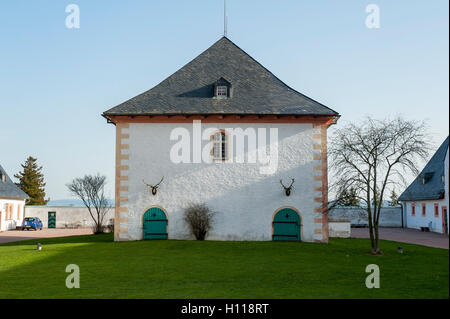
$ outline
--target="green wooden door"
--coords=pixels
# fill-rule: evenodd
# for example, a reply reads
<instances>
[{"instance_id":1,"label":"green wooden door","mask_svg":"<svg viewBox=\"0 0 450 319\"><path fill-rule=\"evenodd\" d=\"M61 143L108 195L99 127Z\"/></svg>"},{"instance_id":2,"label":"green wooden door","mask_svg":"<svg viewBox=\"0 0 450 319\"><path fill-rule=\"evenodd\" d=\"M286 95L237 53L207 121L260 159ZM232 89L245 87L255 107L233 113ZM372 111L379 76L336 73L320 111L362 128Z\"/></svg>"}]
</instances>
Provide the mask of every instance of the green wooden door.
<instances>
[{"instance_id":1,"label":"green wooden door","mask_svg":"<svg viewBox=\"0 0 450 319\"><path fill-rule=\"evenodd\" d=\"M48 212L48 228L56 228L56 212Z\"/></svg>"},{"instance_id":2,"label":"green wooden door","mask_svg":"<svg viewBox=\"0 0 450 319\"><path fill-rule=\"evenodd\" d=\"M279 211L274 217L273 224L273 237L272 235L274 241L301 241L300 227L301 229L301 220L297 212L292 209L288 208L284 208Z\"/></svg>"},{"instance_id":3,"label":"green wooden door","mask_svg":"<svg viewBox=\"0 0 450 319\"><path fill-rule=\"evenodd\" d=\"M143 239L168 239L167 227L168 223L167 217L163 210L159 208L151 208L146 211L143 217Z\"/></svg>"}]
</instances>

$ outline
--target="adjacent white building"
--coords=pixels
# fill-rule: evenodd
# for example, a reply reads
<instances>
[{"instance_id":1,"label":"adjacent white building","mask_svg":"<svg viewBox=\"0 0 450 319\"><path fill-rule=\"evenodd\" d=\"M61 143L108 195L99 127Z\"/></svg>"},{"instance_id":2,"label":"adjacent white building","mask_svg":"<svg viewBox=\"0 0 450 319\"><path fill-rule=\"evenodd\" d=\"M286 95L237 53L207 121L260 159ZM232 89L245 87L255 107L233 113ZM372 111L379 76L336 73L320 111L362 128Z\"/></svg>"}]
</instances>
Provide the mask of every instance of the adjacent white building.
<instances>
[{"instance_id":1,"label":"adjacent white building","mask_svg":"<svg viewBox=\"0 0 450 319\"><path fill-rule=\"evenodd\" d=\"M448 234L449 228L448 223L449 191L449 138L448 136L422 171L406 190L401 195L398 200L402 202L403 207L404 217L406 221L406 228L426 229L435 232Z\"/></svg>"},{"instance_id":2,"label":"adjacent white building","mask_svg":"<svg viewBox=\"0 0 450 319\"><path fill-rule=\"evenodd\" d=\"M79 206L42 206L32 205L25 207L25 217L38 217L42 222L44 228L88 228L94 226L94 222L87 208ZM105 226L110 224L114 217L114 209L112 208L104 215L103 222Z\"/></svg>"},{"instance_id":3,"label":"adjacent white building","mask_svg":"<svg viewBox=\"0 0 450 319\"><path fill-rule=\"evenodd\" d=\"M14 229L18 226L21 226L24 217L24 213L25 201L29 198L28 195L15 185L1 165L0 166L0 231Z\"/></svg>"},{"instance_id":4,"label":"adjacent white building","mask_svg":"<svg viewBox=\"0 0 450 319\"><path fill-rule=\"evenodd\" d=\"M184 210L191 203L204 203L216 213L213 228L207 239L217 240L294 240L328 242L328 207L327 130L339 117L338 113L289 87L227 38L223 37L192 61L155 87L103 113L105 118L116 126L116 149L115 240L167 239L192 239L183 217ZM293 182L289 197L280 182L287 188ZM153 193L150 185L161 182Z\"/></svg>"}]
</instances>

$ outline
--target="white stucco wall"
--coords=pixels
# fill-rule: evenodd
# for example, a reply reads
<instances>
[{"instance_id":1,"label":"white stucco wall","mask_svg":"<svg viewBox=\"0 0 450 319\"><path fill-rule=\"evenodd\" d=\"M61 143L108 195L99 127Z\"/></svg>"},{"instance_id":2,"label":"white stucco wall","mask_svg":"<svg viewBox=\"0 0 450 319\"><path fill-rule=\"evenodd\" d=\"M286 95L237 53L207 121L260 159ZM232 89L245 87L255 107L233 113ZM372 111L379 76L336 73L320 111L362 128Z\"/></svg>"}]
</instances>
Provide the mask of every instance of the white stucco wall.
<instances>
[{"instance_id":1,"label":"white stucco wall","mask_svg":"<svg viewBox=\"0 0 450 319\"><path fill-rule=\"evenodd\" d=\"M128 186L128 191L121 191L119 196L127 196L129 201L121 203L121 207L126 207L129 212L120 212L120 218L128 219L119 226L128 230L126 234L119 234L121 240L142 240L142 216L148 208L155 205L163 208L168 214L168 227L169 239L192 239L183 220L183 209L190 203L206 203L216 214L214 228L207 239L216 240L272 240L272 220L274 212L282 206L293 206L300 212L302 220L301 239L307 241L322 240L322 234L315 234L313 229L322 227L315 224L314 218L322 217L322 213L315 213L314 209L322 206L313 199L322 193L313 190L323 184L319 181L314 181L314 175L321 176L321 171L313 170L314 166L321 165L321 160L314 160L313 155L321 152L313 149L313 144L317 143L312 134L320 134L320 129L308 124L202 124L202 129L211 128L225 129L240 127L244 129L251 127L255 128L278 128L278 169L273 175L260 174L260 164L240 163L216 163L174 164L170 158L170 149L177 141L170 141L170 133L176 127L185 127L192 134L192 124L165 124L131 123L128 129L122 129L122 133L129 134L129 138L121 141L129 145L129 149L122 149L121 154L129 154L129 160L123 160L120 164L130 167L122 173L128 180L119 184ZM291 177L295 179L294 188L290 197L286 196L280 184L280 178L288 185ZM156 196L152 196L142 180L150 184L156 184L164 175L164 179ZM206 145L209 141L203 141L202 146Z\"/></svg>"},{"instance_id":2,"label":"white stucco wall","mask_svg":"<svg viewBox=\"0 0 450 319\"><path fill-rule=\"evenodd\" d=\"M368 214L366 208L358 207L335 207L329 210L328 217L330 219L348 219L352 226L368 226ZM396 207L383 207L381 208L379 224L380 227L402 227L402 207L398 206Z\"/></svg>"},{"instance_id":3,"label":"white stucco wall","mask_svg":"<svg viewBox=\"0 0 450 319\"><path fill-rule=\"evenodd\" d=\"M442 206L446 206L445 204L445 200L429 200L427 201L419 201L413 202L407 201L404 206L406 209L405 213L407 220L407 227L410 228L420 229L420 227L429 227L431 222L431 227L430 231L441 233L443 232L442 225ZM435 203L439 205L439 213L438 217L435 217L435 209L434 207ZM422 206L423 202L426 206L426 216L422 216ZM415 216L412 216L412 204L416 205L415 206Z\"/></svg>"},{"instance_id":4,"label":"white stucco wall","mask_svg":"<svg viewBox=\"0 0 450 319\"><path fill-rule=\"evenodd\" d=\"M91 227L94 223L86 207L53 206L25 206L25 217L36 217L40 218L43 223L43 227L46 228L48 227L48 212L56 212L56 228L64 228L68 225L77 224L81 225L81 227ZM114 218L114 208L111 208L104 218L104 223L105 225L109 224L110 219Z\"/></svg>"},{"instance_id":5,"label":"white stucco wall","mask_svg":"<svg viewBox=\"0 0 450 319\"><path fill-rule=\"evenodd\" d=\"M9 229L14 229L22 224L24 214L25 200L4 199L0 198L0 231L11 230ZM13 205L12 212L12 220L6 220L6 213L5 208L6 204L9 205ZM18 217L18 207L20 204L20 212Z\"/></svg>"}]
</instances>

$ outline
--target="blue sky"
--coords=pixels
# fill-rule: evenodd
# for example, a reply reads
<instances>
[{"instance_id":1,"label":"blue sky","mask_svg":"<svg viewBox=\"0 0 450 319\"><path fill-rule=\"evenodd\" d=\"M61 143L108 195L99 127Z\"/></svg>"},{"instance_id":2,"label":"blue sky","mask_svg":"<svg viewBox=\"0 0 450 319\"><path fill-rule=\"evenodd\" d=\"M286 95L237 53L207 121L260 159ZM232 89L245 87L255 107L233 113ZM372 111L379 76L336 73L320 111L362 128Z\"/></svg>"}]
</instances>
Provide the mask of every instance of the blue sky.
<instances>
[{"instance_id":1,"label":"blue sky","mask_svg":"<svg viewBox=\"0 0 450 319\"><path fill-rule=\"evenodd\" d=\"M223 35L223 0L109 1L17 0L0 3L0 162L11 176L20 170L20 164L30 155L35 156L44 167L48 195L52 199L70 198L64 185L75 177L98 172L106 174L109 180L108 194L113 197L114 175L114 128L101 117L102 112L154 86L205 50ZM358 121L368 114L377 118L402 115L409 119L428 119L433 144L437 147L448 134L449 99L448 0L418 1L405 0L371 1L228 0L228 37L290 86L334 109L342 115L340 126L347 121ZM380 7L381 28L367 29L365 7L371 2ZM65 7L72 2L80 7L80 29L67 29Z\"/></svg>"}]
</instances>

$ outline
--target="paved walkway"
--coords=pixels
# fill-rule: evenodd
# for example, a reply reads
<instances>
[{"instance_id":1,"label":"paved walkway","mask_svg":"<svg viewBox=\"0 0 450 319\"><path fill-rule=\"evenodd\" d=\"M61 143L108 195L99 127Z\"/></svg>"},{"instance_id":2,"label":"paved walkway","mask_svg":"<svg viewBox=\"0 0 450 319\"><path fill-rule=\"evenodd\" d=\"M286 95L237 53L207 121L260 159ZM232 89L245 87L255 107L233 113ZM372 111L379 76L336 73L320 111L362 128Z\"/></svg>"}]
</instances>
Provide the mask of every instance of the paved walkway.
<instances>
[{"instance_id":1,"label":"paved walkway","mask_svg":"<svg viewBox=\"0 0 450 319\"><path fill-rule=\"evenodd\" d=\"M68 236L81 235L85 235L92 234L92 231L89 227L84 229L44 229L40 231L36 231L32 230L29 231L15 230L0 232L0 243L4 243L18 241L40 238L64 237Z\"/></svg>"},{"instance_id":2,"label":"paved walkway","mask_svg":"<svg viewBox=\"0 0 450 319\"><path fill-rule=\"evenodd\" d=\"M430 232L421 232L420 230L396 228L380 228L380 239L409 243L416 244L425 246L449 249L449 236ZM13 230L0 232L0 243L19 241L40 238L44 238L61 237L92 234L92 230L88 228L86 229L44 229L41 231L29 231ZM356 238L369 238L368 228L351 228L351 237Z\"/></svg>"},{"instance_id":3,"label":"paved walkway","mask_svg":"<svg viewBox=\"0 0 450 319\"><path fill-rule=\"evenodd\" d=\"M380 239L402 242L426 246L440 248L449 249L449 236L441 234L430 232L423 232L419 230L414 229L400 228L379 228ZM351 228L351 237L356 238L369 238L369 232L368 228Z\"/></svg>"}]
</instances>

